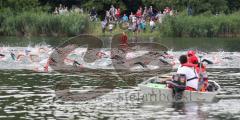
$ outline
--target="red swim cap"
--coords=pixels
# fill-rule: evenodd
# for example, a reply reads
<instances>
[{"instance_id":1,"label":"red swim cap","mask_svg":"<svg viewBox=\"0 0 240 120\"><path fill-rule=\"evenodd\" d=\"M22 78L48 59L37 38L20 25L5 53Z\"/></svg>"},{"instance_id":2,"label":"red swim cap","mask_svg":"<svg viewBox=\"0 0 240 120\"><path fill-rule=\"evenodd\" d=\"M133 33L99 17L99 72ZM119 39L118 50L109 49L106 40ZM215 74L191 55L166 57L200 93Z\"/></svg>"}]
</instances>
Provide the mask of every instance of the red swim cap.
<instances>
[{"instance_id":1,"label":"red swim cap","mask_svg":"<svg viewBox=\"0 0 240 120\"><path fill-rule=\"evenodd\" d=\"M196 64L198 63L198 58L194 55L192 56L188 59L188 61L189 63Z\"/></svg>"},{"instance_id":2,"label":"red swim cap","mask_svg":"<svg viewBox=\"0 0 240 120\"><path fill-rule=\"evenodd\" d=\"M187 55L195 55L195 51L191 50L190 49L187 53Z\"/></svg>"}]
</instances>

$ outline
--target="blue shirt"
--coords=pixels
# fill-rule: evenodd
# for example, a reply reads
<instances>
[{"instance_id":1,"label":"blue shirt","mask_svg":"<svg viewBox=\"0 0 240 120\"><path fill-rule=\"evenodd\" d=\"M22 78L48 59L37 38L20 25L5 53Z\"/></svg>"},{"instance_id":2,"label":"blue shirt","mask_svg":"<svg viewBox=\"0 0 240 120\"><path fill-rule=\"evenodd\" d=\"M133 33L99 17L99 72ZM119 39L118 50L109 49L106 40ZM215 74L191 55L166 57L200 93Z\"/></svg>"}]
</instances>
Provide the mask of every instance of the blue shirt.
<instances>
[{"instance_id":1,"label":"blue shirt","mask_svg":"<svg viewBox=\"0 0 240 120\"><path fill-rule=\"evenodd\" d=\"M123 16L122 19L125 23L126 22L128 21L128 17L127 16Z\"/></svg>"}]
</instances>

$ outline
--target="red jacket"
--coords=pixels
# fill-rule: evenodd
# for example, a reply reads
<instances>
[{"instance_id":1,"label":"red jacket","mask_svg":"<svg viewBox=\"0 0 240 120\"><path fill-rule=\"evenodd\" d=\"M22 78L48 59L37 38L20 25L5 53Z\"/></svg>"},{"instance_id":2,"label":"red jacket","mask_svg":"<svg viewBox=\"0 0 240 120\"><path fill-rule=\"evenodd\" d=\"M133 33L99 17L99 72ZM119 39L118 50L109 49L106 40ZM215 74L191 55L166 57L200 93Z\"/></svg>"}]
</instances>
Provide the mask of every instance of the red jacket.
<instances>
[{"instance_id":1,"label":"red jacket","mask_svg":"<svg viewBox=\"0 0 240 120\"><path fill-rule=\"evenodd\" d=\"M196 64L198 63L198 58L194 55L190 57L189 56L188 61L189 63Z\"/></svg>"},{"instance_id":2,"label":"red jacket","mask_svg":"<svg viewBox=\"0 0 240 120\"><path fill-rule=\"evenodd\" d=\"M117 9L116 16L119 17L120 17L121 13L120 9Z\"/></svg>"}]
</instances>

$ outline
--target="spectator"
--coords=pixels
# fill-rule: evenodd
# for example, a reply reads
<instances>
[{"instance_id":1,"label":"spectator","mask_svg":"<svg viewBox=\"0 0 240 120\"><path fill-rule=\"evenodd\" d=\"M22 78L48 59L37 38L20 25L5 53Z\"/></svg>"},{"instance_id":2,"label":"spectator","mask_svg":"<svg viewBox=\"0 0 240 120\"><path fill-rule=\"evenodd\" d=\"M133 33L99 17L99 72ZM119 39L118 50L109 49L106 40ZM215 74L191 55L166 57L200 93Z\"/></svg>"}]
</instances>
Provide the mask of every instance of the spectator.
<instances>
[{"instance_id":1,"label":"spectator","mask_svg":"<svg viewBox=\"0 0 240 120\"><path fill-rule=\"evenodd\" d=\"M146 28L146 23L144 19L142 19L140 25L141 30L145 32Z\"/></svg>"},{"instance_id":2,"label":"spectator","mask_svg":"<svg viewBox=\"0 0 240 120\"><path fill-rule=\"evenodd\" d=\"M116 15L115 17L116 11L116 10L114 6L112 4L111 7L109 11L111 16L113 20L116 20Z\"/></svg>"},{"instance_id":3,"label":"spectator","mask_svg":"<svg viewBox=\"0 0 240 120\"><path fill-rule=\"evenodd\" d=\"M153 16L153 9L151 5L148 11L148 15L150 16L151 19Z\"/></svg>"},{"instance_id":4,"label":"spectator","mask_svg":"<svg viewBox=\"0 0 240 120\"><path fill-rule=\"evenodd\" d=\"M109 30L111 34L114 26L113 23L110 23L109 26Z\"/></svg>"},{"instance_id":5,"label":"spectator","mask_svg":"<svg viewBox=\"0 0 240 120\"><path fill-rule=\"evenodd\" d=\"M68 13L68 7L66 7L65 6L64 11L65 14Z\"/></svg>"},{"instance_id":6,"label":"spectator","mask_svg":"<svg viewBox=\"0 0 240 120\"><path fill-rule=\"evenodd\" d=\"M59 12L60 15L61 13L61 16L64 12L64 10L61 3L59 6L59 10L58 8Z\"/></svg>"},{"instance_id":7,"label":"spectator","mask_svg":"<svg viewBox=\"0 0 240 120\"><path fill-rule=\"evenodd\" d=\"M116 11L116 17L118 21L121 15L121 11L119 7Z\"/></svg>"},{"instance_id":8,"label":"spectator","mask_svg":"<svg viewBox=\"0 0 240 120\"><path fill-rule=\"evenodd\" d=\"M192 8L193 7L189 6L187 8L188 15L191 16L192 16Z\"/></svg>"},{"instance_id":9,"label":"spectator","mask_svg":"<svg viewBox=\"0 0 240 120\"><path fill-rule=\"evenodd\" d=\"M106 11L106 18L109 23L111 17L110 15L110 12L108 11Z\"/></svg>"},{"instance_id":10,"label":"spectator","mask_svg":"<svg viewBox=\"0 0 240 120\"><path fill-rule=\"evenodd\" d=\"M105 18L101 23L102 29L102 33L106 33L105 32L107 25L107 19Z\"/></svg>"},{"instance_id":11,"label":"spectator","mask_svg":"<svg viewBox=\"0 0 240 120\"><path fill-rule=\"evenodd\" d=\"M137 32L139 33L141 30L141 18L138 18L136 22L137 22Z\"/></svg>"},{"instance_id":12,"label":"spectator","mask_svg":"<svg viewBox=\"0 0 240 120\"><path fill-rule=\"evenodd\" d=\"M157 19L159 23L162 23L162 20L164 16L161 12L160 10L156 16L156 20Z\"/></svg>"},{"instance_id":13,"label":"spectator","mask_svg":"<svg viewBox=\"0 0 240 120\"><path fill-rule=\"evenodd\" d=\"M96 7L93 7L90 12L90 17L91 21L96 21L97 19L97 12L95 8Z\"/></svg>"},{"instance_id":14,"label":"spectator","mask_svg":"<svg viewBox=\"0 0 240 120\"><path fill-rule=\"evenodd\" d=\"M132 11L129 17L129 21L130 19L131 23L134 16L133 13Z\"/></svg>"},{"instance_id":15,"label":"spectator","mask_svg":"<svg viewBox=\"0 0 240 120\"><path fill-rule=\"evenodd\" d=\"M137 22L133 22L132 24L132 28L131 28L133 32L136 32L137 30Z\"/></svg>"},{"instance_id":16,"label":"spectator","mask_svg":"<svg viewBox=\"0 0 240 120\"><path fill-rule=\"evenodd\" d=\"M128 15L127 17L125 13L122 18L123 23L124 22L128 22Z\"/></svg>"},{"instance_id":17,"label":"spectator","mask_svg":"<svg viewBox=\"0 0 240 120\"><path fill-rule=\"evenodd\" d=\"M150 28L152 33L155 28L155 23L152 18L150 21Z\"/></svg>"},{"instance_id":18,"label":"spectator","mask_svg":"<svg viewBox=\"0 0 240 120\"><path fill-rule=\"evenodd\" d=\"M169 13L170 16L173 16L173 9L171 9Z\"/></svg>"},{"instance_id":19,"label":"spectator","mask_svg":"<svg viewBox=\"0 0 240 120\"><path fill-rule=\"evenodd\" d=\"M57 15L55 14L59 14L59 12L58 7L55 7L55 9L53 13L53 14Z\"/></svg>"},{"instance_id":20,"label":"spectator","mask_svg":"<svg viewBox=\"0 0 240 120\"><path fill-rule=\"evenodd\" d=\"M171 10L169 7L166 7L164 10L164 11L166 14L170 14Z\"/></svg>"},{"instance_id":21,"label":"spectator","mask_svg":"<svg viewBox=\"0 0 240 120\"><path fill-rule=\"evenodd\" d=\"M136 15L137 18L141 18L142 16L142 11L139 9L138 8Z\"/></svg>"},{"instance_id":22,"label":"spectator","mask_svg":"<svg viewBox=\"0 0 240 120\"><path fill-rule=\"evenodd\" d=\"M63 9L62 4L59 4L59 10L62 10Z\"/></svg>"},{"instance_id":23,"label":"spectator","mask_svg":"<svg viewBox=\"0 0 240 120\"><path fill-rule=\"evenodd\" d=\"M132 23L136 22L137 19L135 15L133 15L132 18Z\"/></svg>"},{"instance_id":24,"label":"spectator","mask_svg":"<svg viewBox=\"0 0 240 120\"><path fill-rule=\"evenodd\" d=\"M143 13L143 18L146 19L148 11L147 7L145 5Z\"/></svg>"}]
</instances>

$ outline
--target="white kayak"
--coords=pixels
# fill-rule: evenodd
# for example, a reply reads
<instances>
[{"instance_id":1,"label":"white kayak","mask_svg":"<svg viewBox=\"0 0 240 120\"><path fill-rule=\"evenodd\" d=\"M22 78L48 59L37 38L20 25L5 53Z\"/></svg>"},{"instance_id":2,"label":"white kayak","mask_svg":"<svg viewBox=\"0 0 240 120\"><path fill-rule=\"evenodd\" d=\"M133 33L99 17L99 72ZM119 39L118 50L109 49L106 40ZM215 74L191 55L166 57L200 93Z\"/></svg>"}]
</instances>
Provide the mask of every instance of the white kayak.
<instances>
[{"instance_id":1,"label":"white kayak","mask_svg":"<svg viewBox=\"0 0 240 120\"><path fill-rule=\"evenodd\" d=\"M138 85L142 93L144 94L143 99L146 102L161 102L159 101L168 102L173 102L177 100L176 99L174 95L173 97L173 91L172 89L167 87L167 84L163 84L159 82L160 80L161 79L157 77L153 77L145 81ZM180 100L178 99L177 101L186 102L212 102L216 99L216 95L220 92L220 86L214 81L209 80L209 84L213 86L214 87L212 90L212 91L203 92L197 91L190 91L186 90L184 91Z\"/></svg>"}]
</instances>

